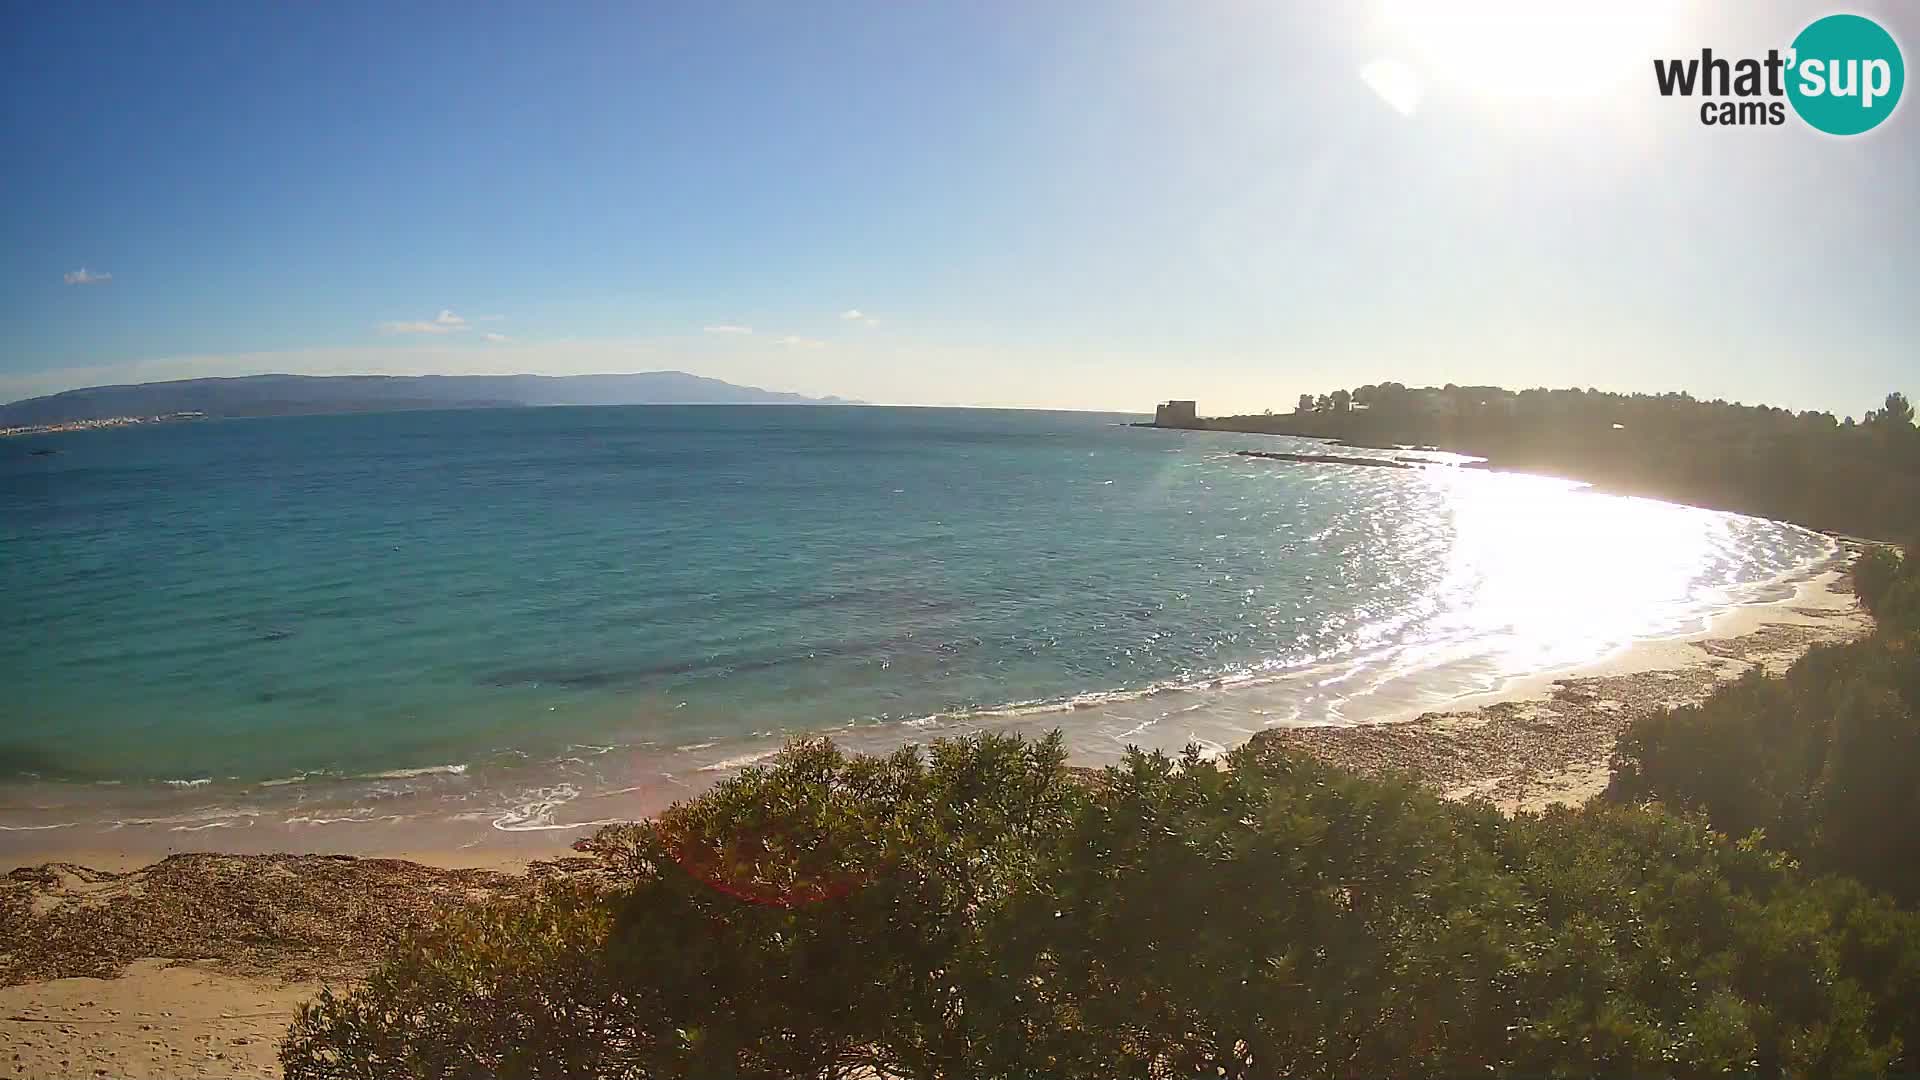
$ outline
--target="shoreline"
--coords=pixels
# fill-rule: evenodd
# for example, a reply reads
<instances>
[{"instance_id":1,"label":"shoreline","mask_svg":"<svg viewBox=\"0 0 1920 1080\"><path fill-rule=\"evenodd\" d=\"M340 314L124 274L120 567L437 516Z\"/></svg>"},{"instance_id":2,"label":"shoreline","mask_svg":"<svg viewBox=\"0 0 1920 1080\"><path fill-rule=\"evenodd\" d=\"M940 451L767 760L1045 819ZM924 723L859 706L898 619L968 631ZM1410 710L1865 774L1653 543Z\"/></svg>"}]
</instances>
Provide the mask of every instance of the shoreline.
<instances>
[{"instance_id":1,"label":"shoreline","mask_svg":"<svg viewBox=\"0 0 1920 1080\"><path fill-rule=\"evenodd\" d=\"M1537 812L1557 804L1577 806L1606 789L1613 745L1631 721L1662 707L1677 707L1701 702L1716 689L1754 669L1777 676L1813 646L1854 640L1871 634L1874 623L1851 594L1845 567L1827 569L1799 583L1792 597L1778 603L1737 606L1718 614L1704 631L1639 642L1613 656L1563 672L1546 672L1520 679L1497 691L1463 697L1446 708L1343 728L1275 728L1255 736L1255 745L1299 749L1338 766L1372 776L1392 772L1408 775L1451 799L1486 797L1505 813Z\"/></svg>"},{"instance_id":2,"label":"shoreline","mask_svg":"<svg viewBox=\"0 0 1920 1080\"><path fill-rule=\"evenodd\" d=\"M645 818L709 788L736 770L778 753L786 737L688 745L669 752L625 750L554 770L498 775L458 768L407 770L371 791L344 781L142 792L145 803L114 807L94 822L44 824L17 816L0 830L0 870L59 862L124 873L179 853L257 854L315 852L404 860L432 867L511 870L567 852L567 845L605 825ZM1367 768L1378 754L1364 749L1421 729L1423 721L1524 701L1534 713L1549 707L1563 683L1694 667L1712 660L1693 645L1738 638L1768 626L1834 622L1853 606L1851 593L1834 591L1859 545L1837 539L1831 554L1700 615L1695 629L1633 640L1594 660L1504 673L1481 656L1424 664L1407 674L1363 656L1273 675L1101 695L1056 706L991 710L869 727L839 727L810 733L834 738L848 751L885 754L906 745L994 730L1037 737L1057 727L1068 732L1070 763L1091 769L1119 761L1129 744L1174 753L1191 741L1213 755L1245 742L1274 741L1298 745L1352 767ZM47 784L41 791L70 801L52 806L13 792L14 806L61 823L102 796L84 788ZM1860 619L1825 636L1801 631L1807 642L1863 635L1871 623ZM1391 753L1417 775L1430 773L1419 751L1397 746ZM1442 783L1443 792L1492 777L1465 777L1457 765L1441 772L1461 783ZM1596 693L1645 697L1644 690L1602 687ZM1435 731L1454 742L1459 722Z\"/></svg>"},{"instance_id":3,"label":"shoreline","mask_svg":"<svg viewBox=\"0 0 1920 1080\"><path fill-rule=\"evenodd\" d=\"M1871 632L1872 622L1846 586L1847 567L1858 548L1847 542L1832 557L1804 571L1785 597L1737 604L1711 614L1702 630L1641 639L1596 660L1505 678L1497 688L1456 694L1436 703L1389 699L1361 710L1362 718L1307 724L1278 721L1248 732L1241 742L1298 747L1338 765L1364 772L1395 768L1413 774L1451 798L1545 784L1550 790L1585 791L1628 720L1658 706L1692 703L1756 665L1775 674L1816 644L1853 640ZM300 833L320 843L264 846L221 842L258 838L239 831L187 832L171 843L156 845L148 834L118 833L133 843L113 844L115 830L105 829L81 844L45 843L25 847L28 858L0 857L0 871L14 871L63 864L114 874L129 874L178 855L247 857L312 854L371 861L396 860L432 869L521 873L539 862L569 857L572 844L609 824L642 819L703 788L667 785L672 791L629 803L636 813L522 831L492 831L483 843L446 844L430 825L411 830L389 826L370 843L346 832ZM909 726L880 745L838 735L850 751L885 752L901 744L969 734L989 725ZM1075 710L1045 710L991 728L1039 735ZM700 769L709 785L723 780L734 768L770 757L775 748ZM1546 747L1516 760L1509 746L1518 732L1532 732ZM1504 810L1536 809L1547 803L1531 798L1495 798ZM1258 697L1261 683L1215 689L1211 694ZM27 830L12 835L30 838L74 835ZM347 827L377 826L388 819L377 817ZM1072 760L1075 767L1098 767L1084 760Z\"/></svg>"},{"instance_id":4,"label":"shoreline","mask_svg":"<svg viewBox=\"0 0 1920 1080\"><path fill-rule=\"evenodd\" d=\"M457 907L528 892L556 879L594 872L600 864L569 849L583 829L514 835L514 850L424 847L368 857L346 855L181 853L156 861L149 853L75 848L0 877L0 1005L0 1042L19 1054L13 1076L135 1075L156 1077L277 1076L277 1042L299 1007L326 986L349 984L364 973L379 947ZM1630 720L1656 707L1694 702L1753 667L1781 671L1814 644L1863 637L1873 626L1846 586L1853 546L1845 547L1795 581L1789 597L1724 608L1698 632L1643 640L1589 664L1511 679L1495 690L1455 698L1439 709L1412 707L1359 722L1311 726L1271 726L1250 735L1253 746L1298 749L1361 773L1403 772L1450 798L1486 797L1508 813L1583 802L1605 788L1613 741Z\"/></svg>"}]
</instances>

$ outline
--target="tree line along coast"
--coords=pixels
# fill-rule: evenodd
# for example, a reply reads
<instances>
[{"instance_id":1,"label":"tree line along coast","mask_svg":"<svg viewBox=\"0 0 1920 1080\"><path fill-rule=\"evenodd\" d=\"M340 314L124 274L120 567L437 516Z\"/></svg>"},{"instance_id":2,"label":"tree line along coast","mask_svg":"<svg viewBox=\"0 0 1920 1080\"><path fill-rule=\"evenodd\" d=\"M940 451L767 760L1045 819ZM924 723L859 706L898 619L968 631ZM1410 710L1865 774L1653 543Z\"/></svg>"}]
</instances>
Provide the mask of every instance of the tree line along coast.
<instances>
[{"instance_id":1,"label":"tree line along coast","mask_svg":"<svg viewBox=\"0 0 1920 1080\"><path fill-rule=\"evenodd\" d=\"M1492 385L1414 388L1389 382L1300 396L1293 411L1200 417L1189 412L1174 427L1308 437L1373 448L1433 448L1485 459L1488 467L1563 476L1610 491L1782 520L1825 531L1896 542L1920 535L1920 437L1913 406L1903 393L1893 393L1859 417L1696 398L1686 393L1624 394L1575 389L1513 391Z\"/></svg>"}]
</instances>

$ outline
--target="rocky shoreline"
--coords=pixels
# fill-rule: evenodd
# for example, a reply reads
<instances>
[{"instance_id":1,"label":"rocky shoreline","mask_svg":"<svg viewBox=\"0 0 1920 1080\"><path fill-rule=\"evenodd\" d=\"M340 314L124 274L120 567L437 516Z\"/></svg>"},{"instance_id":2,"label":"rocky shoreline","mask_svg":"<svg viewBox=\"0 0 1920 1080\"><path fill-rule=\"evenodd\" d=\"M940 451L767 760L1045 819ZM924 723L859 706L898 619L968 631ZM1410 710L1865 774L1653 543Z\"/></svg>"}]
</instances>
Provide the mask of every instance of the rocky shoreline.
<instances>
[{"instance_id":1,"label":"rocky shoreline","mask_svg":"<svg viewBox=\"0 0 1920 1080\"><path fill-rule=\"evenodd\" d=\"M1608 763L1616 740L1633 720L1664 707L1678 707L1702 701L1718 687L1754 669L1777 675L1814 645L1851 641L1872 632L1872 620L1858 609L1843 575L1835 572L1809 584L1796 603L1753 618L1743 633L1672 642L1651 654L1652 664L1637 669L1557 678L1540 692L1505 698L1475 708L1429 712L1406 721L1338 727L1273 728L1255 735L1254 746L1299 750L1365 775L1397 774L1410 777L1453 798L1485 797L1507 812L1538 811L1556 803L1576 805L1603 791L1608 780Z\"/></svg>"}]
</instances>

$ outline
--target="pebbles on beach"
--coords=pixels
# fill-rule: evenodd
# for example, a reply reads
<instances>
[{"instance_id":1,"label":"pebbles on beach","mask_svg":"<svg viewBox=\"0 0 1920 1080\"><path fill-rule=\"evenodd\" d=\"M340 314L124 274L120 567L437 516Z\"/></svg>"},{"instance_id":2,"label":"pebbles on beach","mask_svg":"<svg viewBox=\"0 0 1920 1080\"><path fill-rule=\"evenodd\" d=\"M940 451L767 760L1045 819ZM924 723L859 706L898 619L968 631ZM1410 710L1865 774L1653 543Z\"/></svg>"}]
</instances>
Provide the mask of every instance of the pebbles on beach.
<instances>
[{"instance_id":1,"label":"pebbles on beach","mask_svg":"<svg viewBox=\"0 0 1920 1080\"><path fill-rule=\"evenodd\" d=\"M1868 632L1872 623L1854 608L1849 598L1844 606L1782 608L1780 616L1795 622L1764 624L1741 636L1689 642L1681 665L1629 673L1559 679L1546 696L1502 701L1467 711L1427 713L1406 722L1335 727L1273 728L1253 736L1254 746L1296 749L1365 775L1407 775L1454 798L1485 797L1507 812L1541 810L1553 804L1578 805L1606 788L1609 759L1617 738L1633 720L1662 708L1698 703L1720 685L1755 667L1776 675L1813 645L1854 639Z\"/></svg>"},{"instance_id":2,"label":"pebbles on beach","mask_svg":"<svg viewBox=\"0 0 1920 1080\"><path fill-rule=\"evenodd\" d=\"M537 864L528 875L477 869L441 869L403 860L311 855L235 855L177 854L145 868L118 874L65 863L19 868L0 882L0 986L77 976L111 978L142 957L199 962L214 970L298 980L348 977L358 973L382 946L430 923L448 907L531 890L542 880L593 862L577 858Z\"/></svg>"}]
</instances>

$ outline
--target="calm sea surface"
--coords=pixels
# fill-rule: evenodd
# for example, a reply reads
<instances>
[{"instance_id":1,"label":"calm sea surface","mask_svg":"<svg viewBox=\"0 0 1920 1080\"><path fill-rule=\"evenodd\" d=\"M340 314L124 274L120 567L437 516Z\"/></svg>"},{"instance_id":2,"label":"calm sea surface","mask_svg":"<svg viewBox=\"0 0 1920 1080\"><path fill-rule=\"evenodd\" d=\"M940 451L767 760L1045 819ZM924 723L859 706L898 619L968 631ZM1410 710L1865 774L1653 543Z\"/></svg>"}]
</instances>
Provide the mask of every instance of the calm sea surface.
<instances>
[{"instance_id":1,"label":"calm sea surface","mask_svg":"<svg viewBox=\"0 0 1920 1080\"><path fill-rule=\"evenodd\" d=\"M1561 482L1436 466L1416 471L1276 463L1232 456L1234 448L1307 448L1300 440L1132 429L1105 415L878 408L630 407L359 415L183 424L0 440L0 826L20 832L109 820L172 830L405 817L435 806L500 829L560 827L649 783L672 785L755 758L792 733L827 730L869 746L1000 724L1067 728L1080 755L1097 759L1126 743L1223 745L1269 724L1353 721L1394 705L1493 688L1508 676L1595 659L1638 638L1694 630L1708 613L1753 598L1832 552L1829 540L1786 525L1581 491Z\"/></svg>"}]
</instances>

